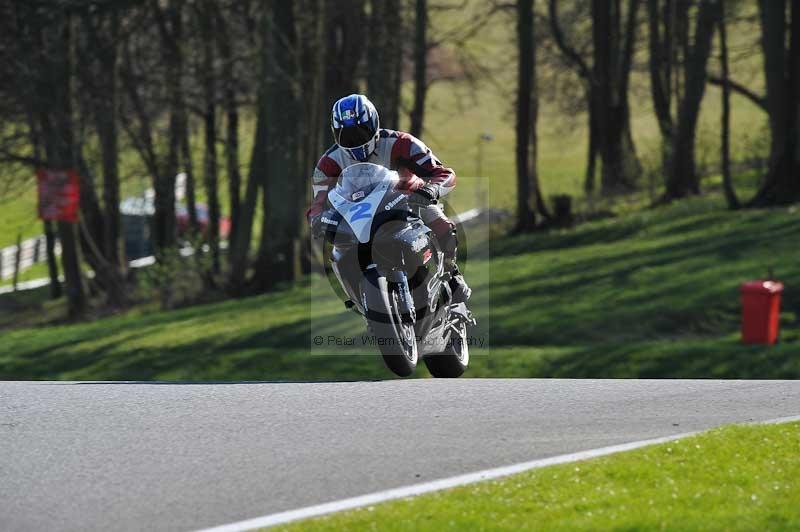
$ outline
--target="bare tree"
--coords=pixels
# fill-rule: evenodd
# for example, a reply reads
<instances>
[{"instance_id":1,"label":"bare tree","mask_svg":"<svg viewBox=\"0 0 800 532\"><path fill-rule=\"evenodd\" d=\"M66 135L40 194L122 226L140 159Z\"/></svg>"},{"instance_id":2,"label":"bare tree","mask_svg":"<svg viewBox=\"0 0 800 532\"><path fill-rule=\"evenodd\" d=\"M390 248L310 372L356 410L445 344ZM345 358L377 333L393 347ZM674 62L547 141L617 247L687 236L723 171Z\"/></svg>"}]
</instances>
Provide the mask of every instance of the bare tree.
<instances>
[{"instance_id":1,"label":"bare tree","mask_svg":"<svg viewBox=\"0 0 800 532\"><path fill-rule=\"evenodd\" d=\"M77 69L80 87L82 114L89 117L96 133L100 149L102 180L102 209L95 191L95 183L88 165L81 159L82 192L81 196L84 227L88 229L82 232L82 241L87 259L94 270L96 279L106 293L109 305L120 306L126 303L125 279L126 263L123 246L120 210L119 133L118 119L119 111L119 35L121 30L119 7L112 3L107 10L91 10L87 7L81 11L81 26L83 38L79 40L79 63Z\"/></svg>"},{"instance_id":2,"label":"bare tree","mask_svg":"<svg viewBox=\"0 0 800 532\"><path fill-rule=\"evenodd\" d=\"M3 131L3 158L27 164L37 168L43 167L64 170L77 168L78 156L75 134L77 127L74 114L75 67L73 55L76 19L68 7L62 4L46 7L24 3L3 6L2 58L3 78L0 87L0 100L6 125ZM78 240L76 224L59 220L57 230L62 248L61 261L65 279L68 312L71 317L80 317L88 304L81 269L81 252ZM28 135L18 135L16 125L28 123ZM34 147L33 158L28 150L18 144L29 141Z\"/></svg>"},{"instance_id":3,"label":"bare tree","mask_svg":"<svg viewBox=\"0 0 800 532\"><path fill-rule=\"evenodd\" d=\"M196 13L200 29L201 61L200 76L203 90L204 149L204 181L208 211L208 224L206 228L206 236L212 255L212 273L220 274L219 240L220 222L220 207L218 193L218 166L216 142L217 138L217 81L214 39L216 31L216 20L214 2L210 0L203 0L196 8Z\"/></svg>"},{"instance_id":4,"label":"bare tree","mask_svg":"<svg viewBox=\"0 0 800 532\"><path fill-rule=\"evenodd\" d=\"M410 116L410 133L418 138L421 134L423 127L427 86L427 60L428 44L427 40L428 12L427 0L415 0L415 25L413 55L414 63L414 99L413 106Z\"/></svg>"},{"instance_id":5,"label":"bare tree","mask_svg":"<svg viewBox=\"0 0 800 532\"><path fill-rule=\"evenodd\" d=\"M231 225L228 239L233 242L237 231L241 200L241 177L239 157L239 103L237 99L237 85L239 81L235 67L236 61L234 50L234 37L231 31L231 24L217 1L214 5L216 9L216 41L222 66L223 102L226 118L225 154L228 183L229 206Z\"/></svg>"},{"instance_id":6,"label":"bare tree","mask_svg":"<svg viewBox=\"0 0 800 532\"><path fill-rule=\"evenodd\" d=\"M594 57L593 74L593 103L595 110L597 142L602 163L601 185L604 192L619 192L633 189L641 170L630 133L630 113L628 101L628 89L636 35L639 0L628 1L624 30L621 25L623 15L621 0L593 0L592 4Z\"/></svg>"},{"instance_id":7,"label":"bare tree","mask_svg":"<svg viewBox=\"0 0 800 532\"><path fill-rule=\"evenodd\" d=\"M685 37L685 45L684 86L681 99L678 105L677 118L669 154L670 158L667 173L665 200L671 200L699 193L699 181L695 165L695 138L697 121L706 84L706 68L711 49L714 25L719 18L719 0L701 0L698 10L693 42L689 43L689 36Z\"/></svg>"},{"instance_id":8,"label":"bare tree","mask_svg":"<svg viewBox=\"0 0 800 532\"><path fill-rule=\"evenodd\" d=\"M769 170L752 204L756 206L783 204L800 200L800 90L800 0L791 0L788 20L786 0L758 0L761 19L762 37L767 94L766 102L769 115L771 142Z\"/></svg>"},{"instance_id":9,"label":"bare tree","mask_svg":"<svg viewBox=\"0 0 800 532\"><path fill-rule=\"evenodd\" d=\"M329 109L325 100L324 71L325 20L323 16L325 0L302 0L298 6L297 16L298 34L304 36L300 41L301 84L304 103L303 108L304 112L303 119L298 125L302 144L299 160L300 165L298 177L302 180L297 199L303 203L303 211L310 198L310 191L307 185L313 167L324 147L328 129L328 116ZM312 266L318 259L310 238L301 238L308 235L305 220L299 222L299 231L301 245L300 256L300 265L303 273L310 273ZM396 98L399 102L399 91Z\"/></svg>"},{"instance_id":10,"label":"bare tree","mask_svg":"<svg viewBox=\"0 0 800 532\"><path fill-rule=\"evenodd\" d=\"M588 192L595 190L596 160L599 155L602 162L601 186L604 192L623 192L634 188L641 171L631 133L628 88L637 33L640 0L630 0L625 11L620 0L593 0L591 4L592 28L592 61L591 65L580 51L570 43L561 25L557 0L550 0L548 6L548 17L553 40L568 64L572 66L584 83L588 111L589 133L586 174L583 188Z\"/></svg>"},{"instance_id":11,"label":"bare tree","mask_svg":"<svg viewBox=\"0 0 800 532\"><path fill-rule=\"evenodd\" d=\"M390 128L396 128L399 116L399 92L401 68L404 52L404 47L402 11L400 7L400 0L371 0L370 7L369 23L371 30L368 34L369 38L369 45L367 49L367 66L366 73L367 89L369 97L380 111L383 124Z\"/></svg>"},{"instance_id":12,"label":"bare tree","mask_svg":"<svg viewBox=\"0 0 800 532\"><path fill-rule=\"evenodd\" d=\"M137 13L144 23L155 25L155 33L148 31L134 32L124 45L120 73L121 82L126 94L126 111L131 119L123 121L123 127L151 176L155 193L155 211L153 223L153 237L158 256L176 245L175 180L181 158L181 152L186 151L187 117L184 89L185 61L183 49L184 43L184 0L169 0L164 4L156 0L152 0ZM159 126L165 113L167 118L167 130L164 136Z\"/></svg>"},{"instance_id":13,"label":"bare tree","mask_svg":"<svg viewBox=\"0 0 800 532\"><path fill-rule=\"evenodd\" d=\"M534 16L534 0L517 0L517 31L519 55L518 66L516 129L517 206L516 232L526 232L532 230L537 222L537 214L548 219L549 214L544 203L540 189L537 170L537 142L538 94L536 84L536 58Z\"/></svg>"},{"instance_id":14,"label":"bare tree","mask_svg":"<svg viewBox=\"0 0 800 532\"><path fill-rule=\"evenodd\" d=\"M688 0L648 0L649 54L650 85L654 107L661 135L662 157L666 188L664 199L669 200L680 198L699 192L699 180L695 166L695 139L697 120L707 80L707 63L710 55L714 26L719 16L719 0L700 0L696 16L691 18L692 1Z\"/></svg>"},{"instance_id":15,"label":"bare tree","mask_svg":"<svg viewBox=\"0 0 800 532\"><path fill-rule=\"evenodd\" d=\"M245 192L237 221L238 228L231 243L229 252L230 262L230 272L228 281L229 289L235 296L244 295L248 265L248 260L252 237L252 228L258 200L258 195L266 170L266 154L265 145L267 141L267 120L265 96L263 88L259 91L258 108L254 140Z\"/></svg>"},{"instance_id":16,"label":"bare tree","mask_svg":"<svg viewBox=\"0 0 800 532\"><path fill-rule=\"evenodd\" d=\"M270 56L270 35L263 30L269 27L266 10L262 9L258 14L258 24L248 30L248 45L258 50L257 58L256 109L256 123L247 179L244 193L236 221L237 229L231 238L229 251L230 269L228 280L228 290L235 296L246 295L250 248L253 234L253 222L255 218L259 199L259 192L266 179L267 155L265 147L268 141L267 134L267 124L269 119L267 102L266 79L272 67Z\"/></svg>"},{"instance_id":17,"label":"bare tree","mask_svg":"<svg viewBox=\"0 0 800 532\"><path fill-rule=\"evenodd\" d=\"M325 48L325 108L330 109L334 102L341 97L358 91L358 78L359 67L365 50L364 43L364 33L360 31L352 31L352 28L367 28L366 0L339 0L335 1L326 1L324 7L326 41Z\"/></svg>"},{"instance_id":18,"label":"bare tree","mask_svg":"<svg viewBox=\"0 0 800 532\"><path fill-rule=\"evenodd\" d=\"M722 104L721 127L721 166L724 192L728 206L732 209L738 209L740 205L733 184L730 165L730 97L729 68L726 20L725 0L720 0L719 20L718 24L720 47L720 62L722 77Z\"/></svg>"},{"instance_id":19,"label":"bare tree","mask_svg":"<svg viewBox=\"0 0 800 532\"><path fill-rule=\"evenodd\" d=\"M307 182L299 160L302 144L297 121L303 117L303 101L299 90L300 68L297 50L298 39L293 5L279 0L272 0L268 5L265 20L267 74L264 83L267 123L267 142L264 147L266 156L262 201L264 211L261 238L253 279L254 287L260 291L272 289L278 283L294 280L300 271L299 236L303 216L305 193Z\"/></svg>"},{"instance_id":20,"label":"bare tree","mask_svg":"<svg viewBox=\"0 0 800 532\"><path fill-rule=\"evenodd\" d=\"M673 97L673 89L676 85L677 68L675 57L679 50L675 36L676 32L675 25L688 25L688 13L683 8L688 9L688 2L683 2L679 18L678 13L678 0L648 0L648 23L650 84L654 108L662 139L662 168L666 169L670 166L672 145L674 132L674 121L671 109Z\"/></svg>"},{"instance_id":21,"label":"bare tree","mask_svg":"<svg viewBox=\"0 0 800 532\"><path fill-rule=\"evenodd\" d=\"M73 70L74 66L70 52L73 45L73 17L65 10L48 10L49 20L45 12L33 9L25 14L31 19L38 42L36 48L39 61L35 68L38 74L34 90L47 165L52 168L65 169L77 167L77 151L73 134L75 125L73 121ZM84 283L80 265L81 257L76 224L60 220L57 224L59 238L62 248L62 266L65 278L68 312L71 317L80 317L86 309L87 301Z\"/></svg>"}]
</instances>

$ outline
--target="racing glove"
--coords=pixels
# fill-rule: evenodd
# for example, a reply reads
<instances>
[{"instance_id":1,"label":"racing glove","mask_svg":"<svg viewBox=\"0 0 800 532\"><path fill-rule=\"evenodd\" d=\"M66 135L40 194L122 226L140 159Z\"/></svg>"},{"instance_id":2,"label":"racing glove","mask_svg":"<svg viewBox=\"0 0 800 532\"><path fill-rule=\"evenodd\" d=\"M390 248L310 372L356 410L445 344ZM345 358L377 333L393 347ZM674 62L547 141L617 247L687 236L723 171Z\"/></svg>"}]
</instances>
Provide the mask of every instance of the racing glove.
<instances>
[{"instance_id":1,"label":"racing glove","mask_svg":"<svg viewBox=\"0 0 800 532\"><path fill-rule=\"evenodd\" d=\"M322 216L321 214L316 214L310 218L310 232L313 239L319 239L323 235L324 231L324 225L321 220Z\"/></svg>"},{"instance_id":2,"label":"racing glove","mask_svg":"<svg viewBox=\"0 0 800 532\"><path fill-rule=\"evenodd\" d=\"M414 191L411 197L411 202L426 205L430 205L436 202L439 198L439 187L432 184L427 184Z\"/></svg>"}]
</instances>

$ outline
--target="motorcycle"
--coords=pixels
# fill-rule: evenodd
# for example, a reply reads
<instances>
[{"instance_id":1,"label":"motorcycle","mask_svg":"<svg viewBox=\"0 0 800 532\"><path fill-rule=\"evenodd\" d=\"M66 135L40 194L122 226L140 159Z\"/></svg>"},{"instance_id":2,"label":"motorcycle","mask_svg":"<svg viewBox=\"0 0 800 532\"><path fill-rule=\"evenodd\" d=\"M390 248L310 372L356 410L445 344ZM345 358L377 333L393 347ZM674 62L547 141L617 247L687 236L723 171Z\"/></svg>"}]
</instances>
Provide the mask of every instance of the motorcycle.
<instances>
[{"instance_id":1,"label":"motorcycle","mask_svg":"<svg viewBox=\"0 0 800 532\"><path fill-rule=\"evenodd\" d=\"M434 233L423 222L420 216L420 205L411 200L408 194L396 189L400 179L397 173L375 164L359 163L345 169L336 186L328 194L328 209L321 214L318 232L327 241L326 252L332 269L347 298L344 305L363 316L387 367L398 376L405 377L413 373L421 356L433 377L454 378L463 374L469 363L468 327L475 326L475 320L465 303L453 303L449 282L450 274L444 269L444 255Z\"/></svg>"}]
</instances>

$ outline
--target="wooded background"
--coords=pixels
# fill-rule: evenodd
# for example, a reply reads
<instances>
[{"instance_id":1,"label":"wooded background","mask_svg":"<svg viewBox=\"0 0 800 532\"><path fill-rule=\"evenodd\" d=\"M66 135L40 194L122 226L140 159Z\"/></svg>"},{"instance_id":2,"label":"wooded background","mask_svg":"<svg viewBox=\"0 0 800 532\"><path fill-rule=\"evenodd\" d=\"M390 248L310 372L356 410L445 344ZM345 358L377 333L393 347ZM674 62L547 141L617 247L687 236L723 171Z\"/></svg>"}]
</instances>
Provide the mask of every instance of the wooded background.
<instances>
[{"instance_id":1,"label":"wooded background","mask_svg":"<svg viewBox=\"0 0 800 532\"><path fill-rule=\"evenodd\" d=\"M658 129L655 206L703 193L696 154L698 121L708 85L722 86L718 162L728 206L733 209L791 203L800 200L800 0L628 0L480 2L409 0L268 0L0 1L0 150L2 194L28 187L35 168L78 168L81 178L81 223L42 223L50 250L56 237L62 245L60 267L51 259L52 294L58 297L60 268L71 317L82 317L93 298L116 309L130 304L130 278L123 246L119 204L127 184L120 164L134 158L155 192L152 237L163 276L161 298L168 306L174 280L185 272L177 253L175 183L177 174L186 173L186 203L197 249L207 249L197 261L203 289L229 297L268 291L308 273L313 257L302 212L310 198L310 174L317 157L329 144L329 108L336 98L362 91L377 105L385 128L407 124L410 132L425 139L434 129L426 103L431 87L457 78L471 88L472 106L495 106L498 98L486 95L486 81L509 82L486 64L505 59L480 50L481 34L491 28L506 27L515 49L514 89L495 111L514 124L515 144L502 147L515 153L515 222L509 231L526 232L557 226L563 213L544 194L536 162L543 156L537 134L542 99L557 106L564 121L586 120L587 142L582 195L595 199L623 197L649 187L654 165L645 163L632 123L638 108L631 105L633 75L644 74ZM737 195L732 166L755 160L747 154L731 154L731 95L747 98L768 116L768 155L755 163L760 179L752 198ZM753 49L732 59L762 62L763 86L733 79L726 27L731 24L752 37ZM225 250L220 248L219 225L224 212L233 224ZM200 231L196 211L200 198L208 207L208 231ZM96 275L87 283L87 268Z\"/></svg>"}]
</instances>

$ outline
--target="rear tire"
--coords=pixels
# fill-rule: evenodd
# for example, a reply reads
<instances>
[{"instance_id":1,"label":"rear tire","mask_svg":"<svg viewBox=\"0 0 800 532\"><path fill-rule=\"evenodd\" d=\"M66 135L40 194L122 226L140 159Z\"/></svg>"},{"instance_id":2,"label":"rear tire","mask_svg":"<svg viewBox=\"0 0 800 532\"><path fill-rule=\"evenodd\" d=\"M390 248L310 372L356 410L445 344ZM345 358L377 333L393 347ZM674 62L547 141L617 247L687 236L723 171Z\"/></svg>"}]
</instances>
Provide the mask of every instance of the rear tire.
<instances>
[{"instance_id":1,"label":"rear tire","mask_svg":"<svg viewBox=\"0 0 800 532\"><path fill-rule=\"evenodd\" d=\"M424 361L429 371L433 377L440 378L456 378L461 376L465 371L469 362L469 347L468 345L466 323L462 323L459 327L459 335L452 334L449 345L443 352L426 356Z\"/></svg>"},{"instance_id":2,"label":"rear tire","mask_svg":"<svg viewBox=\"0 0 800 532\"><path fill-rule=\"evenodd\" d=\"M392 372L401 377L407 377L413 374L418 361L418 354L416 340L412 323L402 323L398 303L399 296L395 290L391 290L385 277L379 275L375 268L367 269L363 290L367 312L367 319L369 327L374 335L385 364Z\"/></svg>"}]
</instances>

